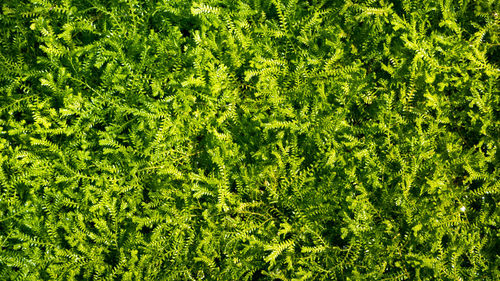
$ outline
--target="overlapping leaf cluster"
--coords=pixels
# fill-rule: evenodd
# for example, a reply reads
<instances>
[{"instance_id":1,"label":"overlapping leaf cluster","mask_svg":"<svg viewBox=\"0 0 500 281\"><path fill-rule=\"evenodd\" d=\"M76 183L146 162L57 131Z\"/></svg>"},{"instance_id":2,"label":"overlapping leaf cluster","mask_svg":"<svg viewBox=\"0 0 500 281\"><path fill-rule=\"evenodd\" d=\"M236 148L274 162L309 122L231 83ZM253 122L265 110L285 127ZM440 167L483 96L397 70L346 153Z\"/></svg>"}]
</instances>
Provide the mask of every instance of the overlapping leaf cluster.
<instances>
[{"instance_id":1,"label":"overlapping leaf cluster","mask_svg":"<svg viewBox=\"0 0 500 281\"><path fill-rule=\"evenodd\" d=\"M498 0L400 0L306 0L171 0L149 1L127 0L3 0L0 9L0 280L498 280L500 237L499 103L500 9Z\"/></svg>"}]
</instances>

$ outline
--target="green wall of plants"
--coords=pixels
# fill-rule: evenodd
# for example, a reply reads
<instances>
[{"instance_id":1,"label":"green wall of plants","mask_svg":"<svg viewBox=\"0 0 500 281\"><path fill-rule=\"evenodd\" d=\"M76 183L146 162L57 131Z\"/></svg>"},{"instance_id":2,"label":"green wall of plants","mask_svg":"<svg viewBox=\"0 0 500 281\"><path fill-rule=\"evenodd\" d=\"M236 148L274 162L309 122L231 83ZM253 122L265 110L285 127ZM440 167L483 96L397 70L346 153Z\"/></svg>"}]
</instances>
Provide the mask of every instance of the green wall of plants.
<instances>
[{"instance_id":1,"label":"green wall of plants","mask_svg":"<svg viewBox=\"0 0 500 281\"><path fill-rule=\"evenodd\" d=\"M493 0L194 0L1 0L0 5L0 280L473 280L500 280L500 149L500 2Z\"/></svg>"}]
</instances>

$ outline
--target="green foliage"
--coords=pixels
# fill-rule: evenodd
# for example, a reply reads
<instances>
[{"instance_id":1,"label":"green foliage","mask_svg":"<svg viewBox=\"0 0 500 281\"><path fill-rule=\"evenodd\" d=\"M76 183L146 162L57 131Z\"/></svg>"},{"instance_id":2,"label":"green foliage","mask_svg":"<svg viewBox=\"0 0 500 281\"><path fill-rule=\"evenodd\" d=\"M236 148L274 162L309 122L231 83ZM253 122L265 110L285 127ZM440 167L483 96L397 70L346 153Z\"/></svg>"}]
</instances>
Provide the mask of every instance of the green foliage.
<instances>
[{"instance_id":1,"label":"green foliage","mask_svg":"<svg viewBox=\"0 0 500 281\"><path fill-rule=\"evenodd\" d=\"M500 60L500 2L492 0L470 1L432 0L308 0L200 0L192 1L82 0L3 0L0 9L0 280L500 280L500 171Z\"/></svg>"}]
</instances>

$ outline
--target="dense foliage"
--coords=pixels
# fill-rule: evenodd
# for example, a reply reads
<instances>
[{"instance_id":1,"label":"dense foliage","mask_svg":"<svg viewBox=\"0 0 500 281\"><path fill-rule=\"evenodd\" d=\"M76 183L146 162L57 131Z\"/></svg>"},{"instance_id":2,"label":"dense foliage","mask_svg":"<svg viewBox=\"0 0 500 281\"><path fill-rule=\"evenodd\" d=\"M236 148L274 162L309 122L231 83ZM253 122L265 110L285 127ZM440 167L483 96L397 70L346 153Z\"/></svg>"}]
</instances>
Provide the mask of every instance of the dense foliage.
<instances>
[{"instance_id":1,"label":"dense foliage","mask_svg":"<svg viewBox=\"0 0 500 281\"><path fill-rule=\"evenodd\" d=\"M500 117L500 2L495 0L272 0L107 0L1 0L0 10L0 280L500 280L500 167L499 163Z\"/></svg>"}]
</instances>

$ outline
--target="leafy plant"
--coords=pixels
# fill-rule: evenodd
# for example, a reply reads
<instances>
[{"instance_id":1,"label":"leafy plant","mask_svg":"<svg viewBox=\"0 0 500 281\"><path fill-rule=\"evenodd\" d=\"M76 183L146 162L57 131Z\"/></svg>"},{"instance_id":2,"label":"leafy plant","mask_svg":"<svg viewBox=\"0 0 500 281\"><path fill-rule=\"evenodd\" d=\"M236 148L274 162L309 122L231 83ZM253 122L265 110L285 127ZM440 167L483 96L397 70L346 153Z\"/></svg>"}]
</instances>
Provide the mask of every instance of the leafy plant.
<instances>
[{"instance_id":1,"label":"leafy plant","mask_svg":"<svg viewBox=\"0 0 500 281\"><path fill-rule=\"evenodd\" d=\"M3 0L0 17L0 274L3 280L499 280L500 181L499 2L490 0L473 1L295 0L203 0L189 1L83 0Z\"/></svg>"}]
</instances>

